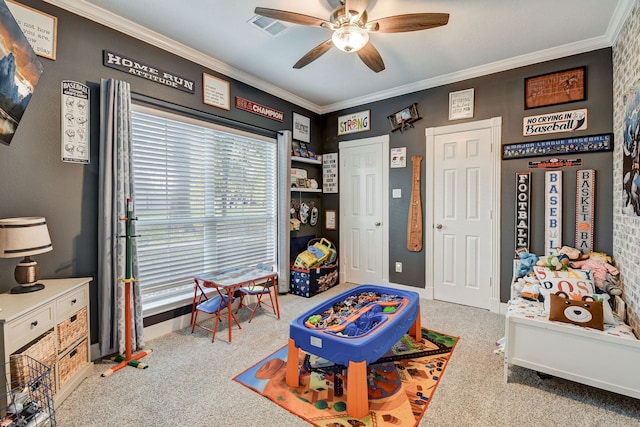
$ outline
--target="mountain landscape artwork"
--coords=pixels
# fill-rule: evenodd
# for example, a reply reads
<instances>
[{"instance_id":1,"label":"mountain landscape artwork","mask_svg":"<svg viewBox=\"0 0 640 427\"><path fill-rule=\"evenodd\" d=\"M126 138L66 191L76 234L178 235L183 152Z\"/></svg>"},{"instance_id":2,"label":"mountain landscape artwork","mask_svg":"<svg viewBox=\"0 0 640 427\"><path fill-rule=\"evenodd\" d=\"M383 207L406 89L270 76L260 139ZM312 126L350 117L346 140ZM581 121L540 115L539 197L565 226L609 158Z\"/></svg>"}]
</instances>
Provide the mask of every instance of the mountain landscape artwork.
<instances>
[{"instance_id":1,"label":"mountain landscape artwork","mask_svg":"<svg viewBox=\"0 0 640 427\"><path fill-rule=\"evenodd\" d=\"M4 0L0 0L0 142L9 145L14 135L43 71L42 65L7 6Z\"/></svg>"}]
</instances>

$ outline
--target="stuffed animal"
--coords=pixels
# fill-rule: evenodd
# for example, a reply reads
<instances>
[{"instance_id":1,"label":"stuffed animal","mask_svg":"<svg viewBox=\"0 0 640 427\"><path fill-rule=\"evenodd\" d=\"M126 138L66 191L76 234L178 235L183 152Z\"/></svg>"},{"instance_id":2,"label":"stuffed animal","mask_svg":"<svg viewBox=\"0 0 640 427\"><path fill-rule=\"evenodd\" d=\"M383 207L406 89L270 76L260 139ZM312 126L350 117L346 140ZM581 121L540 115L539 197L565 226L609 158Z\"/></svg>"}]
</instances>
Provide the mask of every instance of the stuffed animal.
<instances>
[{"instance_id":1,"label":"stuffed animal","mask_svg":"<svg viewBox=\"0 0 640 427\"><path fill-rule=\"evenodd\" d=\"M533 267L539 259L537 255L526 252L520 252L519 255L520 260L517 268L515 273L517 277L523 277L532 272L533 271Z\"/></svg>"},{"instance_id":2,"label":"stuffed animal","mask_svg":"<svg viewBox=\"0 0 640 427\"><path fill-rule=\"evenodd\" d=\"M598 252L590 252L588 260L572 261L571 266L575 268L579 268L593 271L594 283L597 288L610 295L622 295L622 289L617 285L618 281L619 271L616 267L611 264L611 258L604 253ZM612 276L611 280L607 280L607 276L608 272Z\"/></svg>"},{"instance_id":3,"label":"stuffed animal","mask_svg":"<svg viewBox=\"0 0 640 427\"><path fill-rule=\"evenodd\" d=\"M555 255L550 255L539 259L536 265L541 267L545 267L551 270L556 271L560 270L565 271L568 269L569 259L566 254L557 254Z\"/></svg>"},{"instance_id":4,"label":"stuffed animal","mask_svg":"<svg viewBox=\"0 0 640 427\"><path fill-rule=\"evenodd\" d=\"M540 291L540 282L534 276L528 275L523 278L525 282L520 292L520 296L526 299L536 301L539 299Z\"/></svg>"},{"instance_id":5,"label":"stuffed animal","mask_svg":"<svg viewBox=\"0 0 640 427\"><path fill-rule=\"evenodd\" d=\"M563 254L567 256L569 260L569 261L573 261L582 260L588 258L588 255L584 254L579 250L575 248L567 246L564 246L558 250L558 254Z\"/></svg>"}]
</instances>

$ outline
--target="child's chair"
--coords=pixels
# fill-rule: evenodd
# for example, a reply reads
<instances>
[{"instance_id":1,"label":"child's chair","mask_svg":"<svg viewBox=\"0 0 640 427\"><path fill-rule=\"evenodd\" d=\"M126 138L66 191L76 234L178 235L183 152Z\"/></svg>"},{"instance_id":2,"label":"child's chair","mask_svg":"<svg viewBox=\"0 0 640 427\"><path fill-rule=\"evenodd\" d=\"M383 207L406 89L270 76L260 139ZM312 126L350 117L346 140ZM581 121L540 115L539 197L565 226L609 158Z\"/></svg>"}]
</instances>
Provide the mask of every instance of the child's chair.
<instances>
[{"instance_id":1,"label":"child's chair","mask_svg":"<svg viewBox=\"0 0 640 427\"><path fill-rule=\"evenodd\" d=\"M236 314L242 306L246 307L252 312L248 322L250 323L259 307L266 305L273 309L274 314L280 319L280 315L278 299L277 280L277 276L275 274L267 278L265 282L257 284L253 282L239 288L240 297L240 301L236 310ZM256 303L253 308L249 305L247 300L250 295L256 298ZM273 271L271 267L263 264L258 264L255 268L263 269L267 271ZM269 295L270 303L267 302L262 299L265 295Z\"/></svg>"},{"instance_id":2,"label":"child's chair","mask_svg":"<svg viewBox=\"0 0 640 427\"><path fill-rule=\"evenodd\" d=\"M192 323L192 334L196 326L206 330L212 333L212 342L214 341L218 325L221 318L221 311L227 307L228 300L228 296L224 296L216 295L198 304L195 308ZM197 317L199 312L202 312L215 315L215 323L213 329L207 327L197 323ZM231 302L233 305L234 298L232 298ZM230 328L232 325L228 325Z\"/></svg>"}]
</instances>

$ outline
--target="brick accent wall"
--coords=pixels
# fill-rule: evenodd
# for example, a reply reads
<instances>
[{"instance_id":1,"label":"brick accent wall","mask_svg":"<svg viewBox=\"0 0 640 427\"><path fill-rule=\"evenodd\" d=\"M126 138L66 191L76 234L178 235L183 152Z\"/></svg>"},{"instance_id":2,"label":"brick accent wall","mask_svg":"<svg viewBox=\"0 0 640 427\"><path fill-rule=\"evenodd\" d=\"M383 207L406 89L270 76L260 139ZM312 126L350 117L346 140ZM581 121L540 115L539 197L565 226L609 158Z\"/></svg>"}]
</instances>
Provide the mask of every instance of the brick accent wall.
<instances>
[{"instance_id":1,"label":"brick accent wall","mask_svg":"<svg viewBox=\"0 0 640 427\"><path fill-rule=\"evenodd\" d=\"M624 216L621 211L623 204L623 137L625 106L625 96L634 84L640 80L640 0L636 0L632 11L621 31L613 47L613 74L614 103L613 107L614 143L613 164L614 200L613 213L613 256L616 261L621 273L621 278L624 285L624 298L627 304L627 312L629 324L633 327L636 335L640 335L640 217Z\"/></svg>"}]
</instances>

